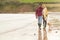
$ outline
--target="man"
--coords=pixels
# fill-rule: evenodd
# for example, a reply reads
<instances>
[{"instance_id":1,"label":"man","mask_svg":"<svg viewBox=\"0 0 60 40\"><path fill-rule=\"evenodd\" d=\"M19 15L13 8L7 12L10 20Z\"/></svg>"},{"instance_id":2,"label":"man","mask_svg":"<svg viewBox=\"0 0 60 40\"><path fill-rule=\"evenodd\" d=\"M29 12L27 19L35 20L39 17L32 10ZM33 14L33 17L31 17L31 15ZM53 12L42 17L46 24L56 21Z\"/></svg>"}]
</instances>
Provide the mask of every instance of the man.
<instances>
[{"instance_id":1,"label":"man","mask_svg":"<svg viewBox=\"0 0 60 40\"><path fill-rule=\"evenodd\" d=\"M43 19L44 30L46 27L46 25L47 21L46 23L47 15L47 10L45 6L45 5L40 4L38 8L36 10L36 18L38 18L38 24L40 31L41 29L42 21Z\"/></svg>"},{"instance_id":2,"label":"man","mask_svg":"<svg viewBox=\"0 0 60 40\"><path fill-rule=\"evenodd\" d=\"M38 24L40 31L41 29L42 22L43 16L43 12L42 14L43 10L42 4L40 4L38 8L36 10L36 18L38 18Z\"/></svg>"}]
</instances>

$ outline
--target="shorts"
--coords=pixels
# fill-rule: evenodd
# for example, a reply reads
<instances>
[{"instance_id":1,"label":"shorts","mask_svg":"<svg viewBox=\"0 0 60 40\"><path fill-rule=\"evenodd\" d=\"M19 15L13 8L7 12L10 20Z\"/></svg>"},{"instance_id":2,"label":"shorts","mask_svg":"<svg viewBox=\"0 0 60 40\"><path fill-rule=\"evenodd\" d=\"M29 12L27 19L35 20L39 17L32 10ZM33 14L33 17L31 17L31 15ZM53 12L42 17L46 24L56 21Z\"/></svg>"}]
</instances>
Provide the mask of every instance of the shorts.
<instances>
[{"instance_id":1,"label":"shorts","mask_svg":"<svg viewBox=\"0 0 60 40\"><path fill-rule=\"evenodd\" d=\"M38 16L38 24L42 24L43 17L42 16Z\"/></svg>"}]
</instances>

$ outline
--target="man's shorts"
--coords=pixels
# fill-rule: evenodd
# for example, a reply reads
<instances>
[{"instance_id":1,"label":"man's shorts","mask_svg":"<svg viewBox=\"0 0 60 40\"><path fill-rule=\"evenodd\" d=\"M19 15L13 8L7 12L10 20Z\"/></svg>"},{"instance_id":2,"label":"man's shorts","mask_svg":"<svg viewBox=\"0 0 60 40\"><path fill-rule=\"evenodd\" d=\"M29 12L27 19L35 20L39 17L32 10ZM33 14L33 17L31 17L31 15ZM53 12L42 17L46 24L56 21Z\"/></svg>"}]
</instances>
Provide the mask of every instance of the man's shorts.
<instances>
[{"instance_id":1,"label":"man's shorts","mask_svg":"<svg viewBox=\"0 0 60 40\"><path fill-rule=\"evenodd\" d=\"M43 17L42 16L38 16L38 24L42 24Z\"/></svg>"}]
</instances>

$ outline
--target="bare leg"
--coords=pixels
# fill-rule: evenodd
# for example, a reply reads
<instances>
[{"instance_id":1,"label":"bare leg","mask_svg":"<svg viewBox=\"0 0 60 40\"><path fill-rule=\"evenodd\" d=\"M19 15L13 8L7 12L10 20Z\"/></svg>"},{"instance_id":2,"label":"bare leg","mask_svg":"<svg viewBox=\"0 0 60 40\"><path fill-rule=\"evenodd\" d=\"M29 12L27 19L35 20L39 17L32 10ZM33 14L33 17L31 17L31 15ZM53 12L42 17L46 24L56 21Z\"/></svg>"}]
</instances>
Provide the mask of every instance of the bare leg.
<instances>
[{"instance_id":1,"label":"bare leg","mask_svg":"<svg viewBox=\"0 0 60 40\"><path fill-rule=\"evenodd\" d=\"M41 24L38 23L39 28L41 31Z\"/></svg>"},{"instance_id":2,"label":"bare leg","mask_svg":"<svg viewBox=\"0 0 60 40\"><path fill-rule=\"evenodd\" d=\"M43 22L44 30L46 28L47 22L44 18L43 20Z\"/></svg>"}]
</instances>

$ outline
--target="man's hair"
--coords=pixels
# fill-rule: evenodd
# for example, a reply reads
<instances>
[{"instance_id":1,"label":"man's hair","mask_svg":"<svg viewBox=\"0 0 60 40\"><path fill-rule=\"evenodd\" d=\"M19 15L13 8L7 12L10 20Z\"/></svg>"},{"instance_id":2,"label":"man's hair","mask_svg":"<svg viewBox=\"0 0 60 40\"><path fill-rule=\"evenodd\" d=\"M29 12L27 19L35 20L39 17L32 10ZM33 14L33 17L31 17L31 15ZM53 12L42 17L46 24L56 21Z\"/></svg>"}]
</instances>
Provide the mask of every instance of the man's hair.
<instances>
[{"instance_id":1,"label":"man's hair","mask_svg":"<svg viewBox=\"0 0 60 40\"><path fill-rule=\"evenodd\" d=\"M39 5L42 5L42 3L39 3Z\"/></svg>"}]
</instances>

